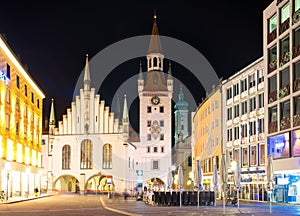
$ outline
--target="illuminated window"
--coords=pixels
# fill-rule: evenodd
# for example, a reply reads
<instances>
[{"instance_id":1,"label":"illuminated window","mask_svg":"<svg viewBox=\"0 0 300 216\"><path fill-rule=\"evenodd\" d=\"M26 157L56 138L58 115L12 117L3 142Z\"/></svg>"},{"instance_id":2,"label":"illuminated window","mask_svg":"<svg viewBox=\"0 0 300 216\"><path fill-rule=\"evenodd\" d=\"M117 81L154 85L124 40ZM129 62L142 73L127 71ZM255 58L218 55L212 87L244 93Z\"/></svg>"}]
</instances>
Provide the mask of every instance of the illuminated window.
<instances>
[{"instance_id":1,"label":"illuminated window","mask_svg":"<svg viewBox=\"0 0 300 216\"><path fill-rule=\"evenodd\" d=\"M6 114L6 131L9 131L10 129L10 115L8 114Z\"/></svg>"},{"instance_id":2,"label":"illuminated window","mask_svg":"<svg viewBox=\"0 0 300 216\"><path fill-rule=\"evenodd\" d=\"M10 103L10 91L8 88L6 91L6 101L9 105Z\"/></svg>"},{"instance_id":3,"label":"illuminated window","mask_svg":"<svg viewBox=\"0 0 300 216\"><path fill-rule=\"evenodd\" d=\"M248 148L246 147L247 148L243 148L242 151L242 163L243 167L247 167L249 165L248 160Z\"/></svg>"},{"instance_id":4,"label":"illuminated window","mask_svg":"<svg viewBox=\"0 0 300 216\"><path fill-rule=\"evenodd\" d=\"M81 150L80 167L82 169L92 169L92 144L91 140L87 139L86 139L82 141L81 146Z\"/></svg>"},{"instance_id":5,"label":"illuminated window","mask_svg":"<svg viewBox=\"0 0 300 216\"><path fill-rule=\"evenodd\" d=\"M62 149L62 169L70 169L71 161L71 149L70 145L64 145Z\"/></svg>"},{"instance_id":6,"label":"illuminated window","mask_svg":"<svg viewBox=\"0 0 300 216\"><path fill-rule=\"evenodd\" d=\"M300 7L300 0L294 0L294 12L296 12Z\"/></svg>"},{"instance_id":7,"label":"illuminated window","mask_svg":"<svg viewBox=\"0 0 300 216\"><path fill-rule=\"evenodd\" d=\"M9 139L7 139L7 154L6 159L12 161L14 158L14 152L13 145L13 141Z\"/></svg>"},{"instance_id":8,"label":"illuminated window","mask_svg":"<svg viewBox=\"0 0 300 216\"><path fill-rule=\"evenodd\" d=\"M4 157L3 156L3 152L2 141L2 137L0 134L0 158Z\"/></svg>"},{"instance_id":9,"label":"illuminated window","mask_svg":"<svg viewBox=\"0 0 300 216\"><path fill-rule=\"evenodd\" d=\"M29 147L25 146L25 164L28 164L26 165L30 164L30 151Z\"/></svg>"},{"instance_id":10,"label":"illuminated window","mask_svg":"<svg viewBox=\"0 0 300 216\"><path fill-rule=\"evenodd\" d=\"M257 162L257 153L256 146L251 146L250 149L251 153L250 158L251 156L251 166L256 166Z\"/></svg>"},{"instance_id":11,"label":"illuminated window","mask_svg":"<svg viewBox=\"0 0 300 216\"><path fill-rule=\"evenodd\" d=\"M105 144L103 147L103 168L106 169L111 169L112 167L112 146L109 144Z\"/></svg>"},{"instance_id":12,"label":"illuminated window","mask_svg":"<svg viewBox=\"0 0 300 216\"><path fill-rule=\"evenodd\" d=\"M260 161L260 165L264 165L265 163L265 145L264 144L260 144L259 147L259 153Z\"/></svg>"},{"instance_id":13,"label":"illuminated window","mask_svg":"<svg viewBox=\"0 0 300 216\"><path fill-rule=\"evenodd\" d=\"M36 150L34 149L32 149L32 166L36 166Z\"/></svg>"},{"instance_id":14,"label":"illuminated window","mask_svg":"<svg viewBox=\"0 0 300 216\"><path fill-rule=\"evenodd\" d=\"M289 18L289 9L290 11L289 7L289 3L285 4L280 10L280 16L281 14L280 19L281 23L282 23Z\"/></svg>"},{"instance_id":15,"label":"illuminated window","mask_svg":"<svg viewBox=\"0 0 300 216\"><path fill-rule=\"evenodd\" d=\"M268 29L269 33L274 32L272 31L276 30L277 26L277 16L276 14L272 16L268 21Z\"/></svg>"}]
</instances>

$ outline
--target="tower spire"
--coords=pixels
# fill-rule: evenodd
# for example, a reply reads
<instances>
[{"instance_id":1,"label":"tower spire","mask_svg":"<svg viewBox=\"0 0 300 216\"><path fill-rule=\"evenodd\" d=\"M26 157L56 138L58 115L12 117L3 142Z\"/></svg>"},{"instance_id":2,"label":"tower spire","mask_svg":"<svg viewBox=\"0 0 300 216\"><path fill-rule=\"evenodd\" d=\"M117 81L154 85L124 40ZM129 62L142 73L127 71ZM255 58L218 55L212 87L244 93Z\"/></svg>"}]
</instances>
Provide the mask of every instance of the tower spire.
<instances>
[{"instance_id":1,"label":"tower spire","mask_svg":"<svg viewBox=\"0 0 300 216\"><path fill-rule=\"evenodd\" d=\"M54 100L52 97L51 102L50 117L49 121L49 125L55 125L55 119L54 104Z\"/></svg>"},{"instance_id":2,"label":"tower spire","mask_svg":"<svg viewBox=\"0 0 300 216\"><path fill-rule=\"evenodd\" d=\"M142 64L140 60L140 65L138 78L139 80L143 80L143 77Z\"/></svg>"},{"instance_id":3,"label":"tower spire","mask_svg":"<svg viewBox=\"0 0 300 216\"><path fill-rule=\"evenodd\" d=\"M128 118L129 120L128 115L127 101L127 97L128 96L124 95L124 100L123 115L122 122L125 123L123 122L128 122Z\"/></svg>"},{"instance_id":4,"label":"tower spire","mask_svg":"<svg viewBox=\"0 0 300 216\"><path fill-rule=\"evenodd\" d=\"M171 62L169 62L168 75L168 79L171 79L172 77L171 64Z\"/></svg>"},{"instance_id":5,"label":"tower spire","mask_svg":"<svg viewBox=\"0 0 300 216\"><path fill-rule=\"evenodd\" d=\"M89 65L88 58L88 54L86 54L86 63L85 67L84 80L84 89L85 91L89 91L90 89L90 78Z\"/></svg>"},{"instance_id":6,"label":"tower spire","mask_svg":"<svg viewBox=\"0 0 300 216\"><path fill-rule=\"evenodd\" d=\"M155 10L154 13L154 21L152 29L151 37L148 52L148 54L154 53L158 53L163 54L162 49L160 41L158 28L157 23L157 15Z\"/></svg>"}]
</instances>

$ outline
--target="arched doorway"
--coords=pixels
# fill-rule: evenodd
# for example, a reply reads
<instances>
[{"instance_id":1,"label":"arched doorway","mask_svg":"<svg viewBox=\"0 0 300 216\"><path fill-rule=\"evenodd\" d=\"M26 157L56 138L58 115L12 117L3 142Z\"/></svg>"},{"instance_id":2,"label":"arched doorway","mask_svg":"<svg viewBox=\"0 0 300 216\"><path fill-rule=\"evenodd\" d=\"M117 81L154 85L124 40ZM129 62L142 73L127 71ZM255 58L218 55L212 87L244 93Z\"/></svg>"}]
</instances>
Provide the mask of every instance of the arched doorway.
<instances>
[{"instance_id":1,"label":"arched doorway","mask_svg":"<svg viewBox=\"0 0 300 216\"><path fill-rule=\"evenodd\" d=\"M152 178L146 181L145 187L147 187L147 189L154 191L164 191L165 187L165 183L159 178L153 177L155 178Z\"/></svg>"},{"instance_id":2,"label":"arched doorway","mask_svg":"<svg viewBox=\"0 0 300 216\"><path fill-rule=\"evenodd\" d=\"M85 186L87 194L88 193L98 193L114 191L115 189L112 176L109 176L103 175L100 173L92 176L88 179Z\"/></svg>"},{"instance_id":3,"label":"arched doorway","mask_svg":"<svg viewBox=\"0 0 300 216\"><path fill-rule=\"evenodd\" d=\"M58 177L53 183L53 190L55 190L59 192L70 193L75 193L77 189L76 186L78 187L78 181L74 176L70 175L65 175Z\"/></svg>"}]
</instances>

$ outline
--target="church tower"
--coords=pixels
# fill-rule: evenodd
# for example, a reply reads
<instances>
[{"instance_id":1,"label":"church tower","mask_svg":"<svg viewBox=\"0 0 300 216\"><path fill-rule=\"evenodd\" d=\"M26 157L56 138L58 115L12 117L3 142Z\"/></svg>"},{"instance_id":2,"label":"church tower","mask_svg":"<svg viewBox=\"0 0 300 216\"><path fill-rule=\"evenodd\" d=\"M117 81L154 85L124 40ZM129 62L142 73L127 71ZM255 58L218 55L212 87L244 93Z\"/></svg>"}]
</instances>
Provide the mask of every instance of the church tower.
<instances>
[{"instance_id":1,"label":"church tower","mask_svg":"<svg viewBox=\"0 0 300 216\"><path fill-rule=\"evenodd\" d=\"M138 89L140 104L140 136L141 156L143 161L147 163L143 169L143 177L144 181L157 177L165 181L167 178L168 169L171 165L172 130L172 105L173 81L170 74L166 76L164 72L163 72L164 58L159 36L156 15L154 15L154 19L148 52L147 53L147 71L143 77L141 64L138 79Z\"/></svg>"},{"instance_id":2,"label":"church tower","mask_svg":"<svg viewBox=\"0 0 300 216\"><path fill-rule=\"evenodd\" d=\"M184 139L189 135L188 130L188 111L189 103L184 100L184 96L182 88L182 84L180 87L180 91L178 95L178 101L175 105L175 136L175 142L176 144L179 139Z\"/></svg>"}]
</instances>

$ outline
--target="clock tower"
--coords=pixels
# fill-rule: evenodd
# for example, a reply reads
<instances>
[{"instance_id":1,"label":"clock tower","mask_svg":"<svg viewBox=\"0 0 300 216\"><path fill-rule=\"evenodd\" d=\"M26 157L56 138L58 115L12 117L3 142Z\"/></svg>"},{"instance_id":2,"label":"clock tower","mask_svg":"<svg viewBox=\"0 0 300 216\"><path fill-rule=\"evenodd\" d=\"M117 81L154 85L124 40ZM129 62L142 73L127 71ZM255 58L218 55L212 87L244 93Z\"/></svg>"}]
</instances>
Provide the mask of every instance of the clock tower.
<instances>
[{"instance_id":1,"label":"clock tower","mask_svg":"<svg viewBox=\"0 0 300 216\"><path fill-rule=\"evenodd\" d=\"M138 89L140 105L140 120L139 124L140 130L139 156L142 163L143 163L142 167L138 168L143 170L143 183L146 184L148 179L159 178L166 184L163 186L167 186L167 180L168 170L171 165L172 132L172 105L173 83L170 66L169 67L168 76L163 72L164 58L157 26L156 16L155 14L154 21L147 57L147 72L142 73L142 65L140 65L140 71L138 79Z\"/></svg>"}]
</instances>

